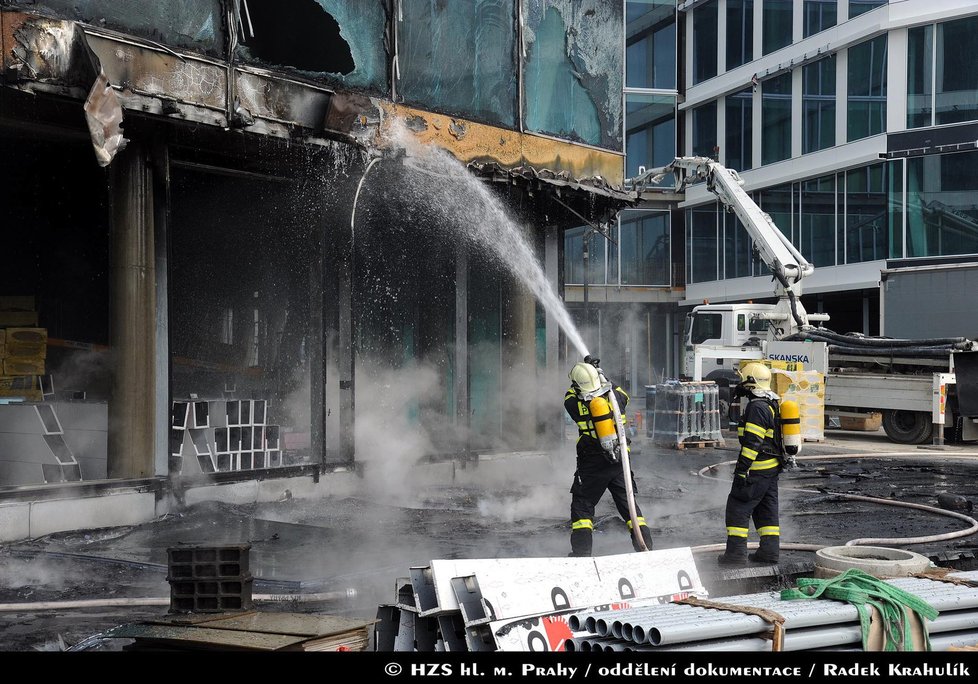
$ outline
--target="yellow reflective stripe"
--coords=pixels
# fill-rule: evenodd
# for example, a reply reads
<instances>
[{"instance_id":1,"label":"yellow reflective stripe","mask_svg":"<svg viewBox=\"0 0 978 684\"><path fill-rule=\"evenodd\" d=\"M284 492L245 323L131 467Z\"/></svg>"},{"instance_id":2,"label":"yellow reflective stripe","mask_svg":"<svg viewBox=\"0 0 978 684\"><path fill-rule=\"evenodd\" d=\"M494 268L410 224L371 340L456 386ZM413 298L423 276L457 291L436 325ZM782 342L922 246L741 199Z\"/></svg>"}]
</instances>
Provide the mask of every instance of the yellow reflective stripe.
<instances>
[{"instance_id":1,"label":"yellow reflective stripe","mask_svg":"<svg viewBox=\"0 0 978 684\"><path fill-rule=\"evenodd\" d=\"M737 432L738 436L743 436L744 432L744 431L743 427L738 427Z\"/></svg>"},{"instance_id":2,"label":"yellow reflective stripe","mask_svg":"<svg viewBox=\"0 0 978 684\"><path fill-rule=\"evenodd\" d=\"M754 434L763 438L765 435L765 430L762 426L749 422L745 423L745 431Z\"/></svg>"},{"instance_id":3,"label":"yellow reflective stripe","mask_svg":"<svg viewBox=\"0 0 978 684\"><path fill-rule=\"evenodd\" d=\"M745 446L741 450L741 455L752 461L757 457L758 452Z\"/></svg>"},{"instance_id":4,"label":"yellow reflective stripe","mask_svg":"<svg viewBox=\"0 0 978 684\"><path fill-rule=\"evenodd\" d=\"M593 529L593 521L589 519L581 519L572 522L572 530L583 529Z\"/></svg>"},{"instance_id":5,"label":"yellow reflective stripe","mask_svg":"<svg viewBox=\"0 0 978 684\"><path fill-rule=\"evenodd\" d=\"M750 468L751 471L765 470L777 467L780 463L779 459L775 458L758 461L755 461Z\"/></svg>"},{"instance_id":6,"label":"yellow reflective stripe","mask_svg":"<svg viewBox=\"0 0 978 684\"><path fill-rule=\"evenodd\" d=\"M747 538L748 534L748 529L740 527L731 527L729 526L726 528L728 536L737 537Z\"/></svg>"},{"instance_id":7,"label":"yellow reflective stripe","mask_svg":"<svg viewBox=\"0 0 978 684\"><path fill-rule=\"evenodd\" d=\"M779 526L766 526L758 528L758 534L761 536L780 536L780 530Z\"/></svg>"},{"instance_id":8,"label":"yellow reflective stripe","mask_svg":"<svg viewBox=\"0 0 978 684\"><path fill-rule=\"evenodd\" d=\"M621 388L619 387L615 389L622 394L626 399L628 401L630 401L630 395Z\"/></svg>"},{"instance_id":9,"label":"yellow reflective stripe","mask_svg":"<svg viewBox=\"0 0 978 684\"><path fill-rule=\"evenodd\" d=\"M640 527L647 525L645 518L640 515L637 519ZM631 520L626 521L628 529L633 529L633 525Z\"/></svg>"},{"instance_id":10,"label":"yellow reflective stripe","mask_svg":"<svg viewBox=\"0 0 978 684\"><path fill-rule=\"evenodd\" d=\"M774 430L772 429L768 429L765 433L765 437L768 438L773 438L774 436Z\"/></svg>"}]
</instances>

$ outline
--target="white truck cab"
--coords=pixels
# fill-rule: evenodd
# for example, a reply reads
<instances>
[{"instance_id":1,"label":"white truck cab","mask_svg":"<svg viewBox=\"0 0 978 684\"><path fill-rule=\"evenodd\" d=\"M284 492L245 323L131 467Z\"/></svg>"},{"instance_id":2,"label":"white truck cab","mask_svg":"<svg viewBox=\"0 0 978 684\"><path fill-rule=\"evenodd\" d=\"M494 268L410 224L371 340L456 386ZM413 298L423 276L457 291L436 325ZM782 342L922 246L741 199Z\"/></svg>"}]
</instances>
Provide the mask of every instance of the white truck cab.
<instances>
[{"instance_id":1,"label":"white truck cab","mask_svg":"<svg viewBox=\"0 0 978 684\"><path fill-rule=\"evenodd\" d=\"M739 303L707 304L697 306L687 315L683 335L683 352L681 373L683 377L693 377L694 345L721 346L736 348L748 346L757 346L759 340L766 339L771 321L756 316L772 312L775 307L770 304ZM702 380L715 380L738 381L736 373L740 358L703 359Z\"/></svg>"}]
</instances>

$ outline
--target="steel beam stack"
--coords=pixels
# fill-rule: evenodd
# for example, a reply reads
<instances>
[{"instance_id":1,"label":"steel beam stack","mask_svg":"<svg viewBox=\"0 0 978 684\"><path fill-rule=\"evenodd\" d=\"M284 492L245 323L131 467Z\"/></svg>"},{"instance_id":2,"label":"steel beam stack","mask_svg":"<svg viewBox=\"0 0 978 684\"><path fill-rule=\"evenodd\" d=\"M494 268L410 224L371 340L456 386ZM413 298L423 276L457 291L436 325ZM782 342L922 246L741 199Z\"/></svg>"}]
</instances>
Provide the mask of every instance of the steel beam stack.
<instances>
[{"instance_id":1,"label":"steel beam stack","mask_svg":"<svg viewBox=\"0 0 978 684\"><path fill-rule=\"evenodd\" d=\"M653 606L693 595L706 596L689 548L589 558L538 558L434 560L428 565L411 568L410 577L397 580L394 603L379 606L374 641L376 651L561 651L568 640L574 637L567 619L573 614L601 614L618 609Z\"/></svg>"}]
</instances>

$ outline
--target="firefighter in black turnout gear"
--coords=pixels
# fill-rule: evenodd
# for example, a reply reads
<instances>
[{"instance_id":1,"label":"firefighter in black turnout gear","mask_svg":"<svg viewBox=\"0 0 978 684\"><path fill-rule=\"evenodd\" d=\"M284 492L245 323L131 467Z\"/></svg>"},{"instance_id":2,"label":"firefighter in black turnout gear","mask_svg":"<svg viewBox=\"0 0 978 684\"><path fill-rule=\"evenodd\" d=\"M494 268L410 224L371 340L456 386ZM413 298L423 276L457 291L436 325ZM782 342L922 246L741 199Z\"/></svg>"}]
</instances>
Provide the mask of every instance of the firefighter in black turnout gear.
<instances>
[{"instance_id":1,"label":"firefighter in black turnout gear","mask_svg":"<svg viewBox=\"0 0 978 684\"><path fill-rule=\"evenodd\" d=\"M578 427L579 437L576 446L577 458L573 484L571 488L571 557L591 557L595 507L606 490L610 492L617 510L626 523L630 534L632 529L622 462L612 457L601 445L595 425L595 421L614 420L612 415L592 416L589 407L589 401L603 387L597 368L598 360L587 357L583 363L576 364L569 374L571 385L565 395L564 408ZM641 511L636 503L637 521L647 549L652 550L651 535ZM615 386L613 390L625 421L624 409L630 398L622 388ZM641 550L633 537L632 544L636 552ZM634 474L630 474L634 491Z\"/></svg>"},{"instance_id":2,"label":"firefighter in black turnout gear","mask_svg":"<svg viewBox=\"0 0 978 684\"><path fill-rule=\"evenodd\" d=\"M732 487L726 502L725 519L727 536L725 552L717 560L722 565L744 565L749 561L759 563L778 563L780 544L778 480L786 460L780 429L779 396L770 390L771 372L763 363L748 363L740 372L741 382L736 386L735 396L747 396L748 402L738 426L740 449L734 472ZM760 537L759 549L751 554L747 554L747 539L751 518Z\"/></svg>"}]
</instances>

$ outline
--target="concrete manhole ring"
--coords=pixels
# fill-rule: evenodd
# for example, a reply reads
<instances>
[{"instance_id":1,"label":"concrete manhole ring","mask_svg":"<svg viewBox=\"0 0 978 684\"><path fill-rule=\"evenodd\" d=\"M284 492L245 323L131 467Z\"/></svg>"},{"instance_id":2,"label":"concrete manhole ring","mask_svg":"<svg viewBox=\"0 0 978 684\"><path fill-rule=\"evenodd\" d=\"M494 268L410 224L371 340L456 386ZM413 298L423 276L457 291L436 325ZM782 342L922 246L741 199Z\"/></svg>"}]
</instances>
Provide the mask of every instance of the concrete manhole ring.
<instances>
[{"instance_id":1,"label":"concrete manhole ring","mask_svg":"<svg viewBox=\"0 0 978 684\"><path fill-rule=\"evenodd\" d=\"M815 571L816 577L829 577L837 575L849 569L854 568L878 577L902 577L926 571L931 565L930 560L925 556L906 550L883 547L863 546L837 546L820 549L816 552Z\"/></svg>"}]
</instances>

